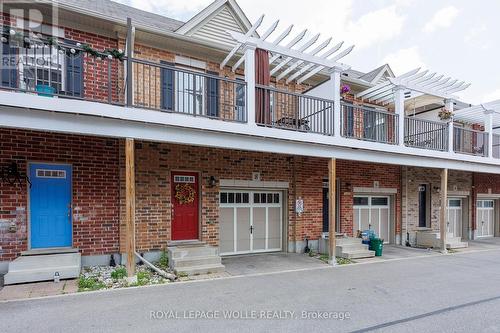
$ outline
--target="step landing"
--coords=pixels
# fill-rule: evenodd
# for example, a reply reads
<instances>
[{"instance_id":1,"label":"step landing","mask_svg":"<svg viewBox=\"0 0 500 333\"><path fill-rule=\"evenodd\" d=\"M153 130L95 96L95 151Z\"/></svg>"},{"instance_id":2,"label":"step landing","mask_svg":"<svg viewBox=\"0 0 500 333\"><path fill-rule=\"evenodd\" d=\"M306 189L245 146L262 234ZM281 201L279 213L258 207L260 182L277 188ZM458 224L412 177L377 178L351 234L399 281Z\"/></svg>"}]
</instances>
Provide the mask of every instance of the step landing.
<instances>
[{"instance_id":1,"label":"step landing","mask_svg":"<svg viewBox=\"0 0 500 333\"><path fill-rule=\"evenodd\" d=\"M183 273L189 275L216 273L225 271L225 267L221 262L221 258L218 252L218 248L204 244L198 243L199 244L186 245L188 244L168 247L169 267L178 273Z\"/></svg>"},{"instance_id":2,"label":"step landing","mask_svg":"<svg viewBox=\"0 0 500 333\"><path fill-rule=\"evenodd\" d=\"M51 254L37 255L21 256L10 262L7 274L4 277L4 284L8 285L12 284L54 280L55 273L58 272L61 279L77 278L79 276L81 267L81 253L62 253L60 254Z\"/></svg>"}]
</instances>

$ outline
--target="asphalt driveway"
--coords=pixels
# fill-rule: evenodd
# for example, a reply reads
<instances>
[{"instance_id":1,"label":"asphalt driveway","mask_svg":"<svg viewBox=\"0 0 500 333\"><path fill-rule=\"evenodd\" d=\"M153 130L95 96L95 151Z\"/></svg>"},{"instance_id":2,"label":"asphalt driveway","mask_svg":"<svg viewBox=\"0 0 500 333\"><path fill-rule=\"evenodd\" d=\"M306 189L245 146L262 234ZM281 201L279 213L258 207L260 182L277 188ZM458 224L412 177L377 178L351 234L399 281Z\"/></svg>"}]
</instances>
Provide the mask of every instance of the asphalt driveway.
<instances>
[{"instance_id":1,"label":"asphalt driveway","mask_svg":"<svg viewBox=\"0 0 500 333\"><path fill-rule=\"evenodd\" d=\"M41 332L87 332L91 331L110 332L222 332L244 332L279 331L285 332L378 330L388 332L500 332L500 326L497 319L500 314L500 250L423 257L394 261L379 262L367 265L350 265L256 275L243 276L142 288L132 288L113 291L89 293L35 300L0 303L0 321L4 332L36 331Z\"/></svg>"}]
</instances>

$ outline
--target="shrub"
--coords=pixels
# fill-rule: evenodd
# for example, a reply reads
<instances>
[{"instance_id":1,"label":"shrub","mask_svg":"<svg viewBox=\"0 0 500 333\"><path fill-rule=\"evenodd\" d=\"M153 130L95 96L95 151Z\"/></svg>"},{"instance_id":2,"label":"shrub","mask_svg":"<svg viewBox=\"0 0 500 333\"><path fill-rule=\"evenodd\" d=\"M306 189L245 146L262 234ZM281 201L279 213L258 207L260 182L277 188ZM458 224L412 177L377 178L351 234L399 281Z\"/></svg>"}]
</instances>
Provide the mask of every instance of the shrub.
<instances>
[{"instance_id":1,"label":"shrub","mask_svg":"<svg viewBox=\"0 0 500 333\"><path fill-rule=\"evenodd\" d=\"M105 285L96 278L94 277L90 277L86 278L82 276L81 276L78 281L78 290L81 291L88 291L97 290L105 288Z\"/></svg>"},{"instance_id":2,"label":"shrub","mask_svg":"<svg viewBox=\"0 0 500 333\"><path fill-rule=\"evenodd\" d=\"M123 267L118 267L120 268L116 268L112 273L111 271L111 277L116 280L124 278L127 276L127 272L125 268Z\"/></svg>"}]
</instances>

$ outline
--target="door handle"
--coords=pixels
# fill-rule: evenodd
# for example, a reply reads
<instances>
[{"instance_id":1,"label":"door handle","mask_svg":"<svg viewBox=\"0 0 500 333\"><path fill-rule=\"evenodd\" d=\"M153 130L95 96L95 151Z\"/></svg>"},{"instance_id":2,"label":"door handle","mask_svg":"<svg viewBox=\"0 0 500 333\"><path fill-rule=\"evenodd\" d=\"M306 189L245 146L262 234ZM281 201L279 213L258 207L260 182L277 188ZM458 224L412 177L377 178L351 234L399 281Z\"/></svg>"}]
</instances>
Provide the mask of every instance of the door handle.
<instances>
[{"instance_id":1,"label":"door handle","mask_svg":"<svg viewBox=\"0 0 500 333\"><path fill-rule=\"evenodd\" d=\"M253 234L253 231L254 227L252 226L250 226L250 233Z\"/></svg>"}]
</instances>

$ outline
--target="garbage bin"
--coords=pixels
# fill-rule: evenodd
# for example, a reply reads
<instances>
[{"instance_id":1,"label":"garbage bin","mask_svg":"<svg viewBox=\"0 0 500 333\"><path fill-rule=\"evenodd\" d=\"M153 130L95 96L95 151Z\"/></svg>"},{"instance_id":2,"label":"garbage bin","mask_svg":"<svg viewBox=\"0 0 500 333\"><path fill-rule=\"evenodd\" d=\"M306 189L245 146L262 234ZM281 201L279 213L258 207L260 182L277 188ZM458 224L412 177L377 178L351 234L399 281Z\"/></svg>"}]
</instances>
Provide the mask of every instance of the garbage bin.
<instances>
[{"instance_id":1,"label":"garbage bin","mask_svg":"<svg viewBox=\"0 0 500 333\"><path fill-rule=\"evenodd\" d=\"M373 251L375 251L375 256L382 256L383 246L383 239L377 238L373 238L372 240L371 238L369 249Z\"/></svg>"}]
</instances>

